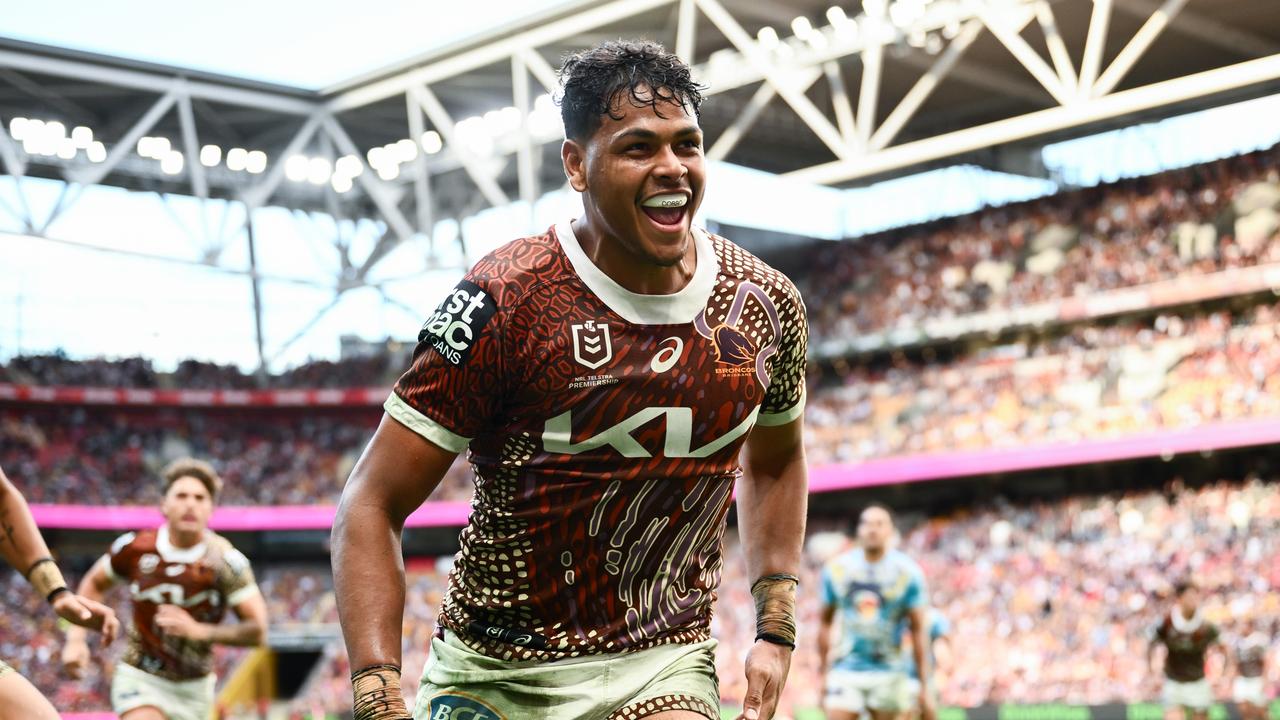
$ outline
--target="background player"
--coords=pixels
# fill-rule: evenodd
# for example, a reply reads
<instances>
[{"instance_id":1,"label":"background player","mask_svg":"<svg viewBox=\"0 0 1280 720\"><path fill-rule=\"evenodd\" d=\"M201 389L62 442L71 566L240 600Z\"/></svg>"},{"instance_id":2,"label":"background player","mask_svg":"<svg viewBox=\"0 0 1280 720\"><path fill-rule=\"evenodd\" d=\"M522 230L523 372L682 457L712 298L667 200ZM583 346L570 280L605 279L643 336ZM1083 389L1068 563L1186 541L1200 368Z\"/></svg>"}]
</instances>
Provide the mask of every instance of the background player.
<instances>
[{"instance_id":1,"label":"background player","mask_svg":"<svg viewBox=\"0 0 1280 720\"><path fill-rule=\"evenodd\" d=\"M99 600L114 583L128 582L133 608L133 622L128 630L129 646L115 672L111 692L112 707L122 720L208 720L213 706L215 678L212 672L212 644L255 646L265 642L267 625L266 608L247 559L224 538L206 529L222 480L207 462L181 458L163 470L164 496L161 508L166 522L160 528L121 535L81 582L80 593ZM75 676L82 674L90 658L82 630L70 629L63 655L64 666ZM234 610L241 622L220 625L228 606Z\"/></svg>"},{"instance_id":2,"label":"background player","mask_svg":"<svg viewBox=\"0 0 1280 720\"><path fill-rule=\"evenodd\" d=\"M24 497L0 468L0 555L12 566L22 571L38 595L44 597L59 617L77 625L102 632L104 646L112 641L119 626L114 611L102 604L70 592L39 531ZM34 686L0 659L0 720L57 720L59 714Z\"/></svg>"},{"instance_id":3,"label":"background player","mask_svg":"<svg viewBox=\"0 0 1280 720\"><path fill-rule=\"evenodd\" d=\"M1167 716L1176 719L1180 707L1192 720L1205 720L1213 700L1213 693L1205 672L1207 651L1212 648L1219 648L1219 630L1214 624L1203 618L1199 607L1200 595L1198 588L1190 581L1183 581L1174 586L1175 602L1170 611L1155 629L1147 657L1153 673L1160 672L1153 661L1157 647L1163 645L1166 649L1163 671L1164 681L1162 696Z\"/></svg>"},{"instance_id":4,"label":"background player","mask_svg":"<svg viewBox=\"0 0 1280 720\"><path fill-rule=\"evenodd\" d=\"M922 688L922 680L913 652L902 653L904 672L906 679L906 697L912 708L903 714L904 719L917 714L923 720L936 720L938 699L937 677L939 666L938 659L941 655L945 662L950 660L950 648L949 641L950 625L943 613L936 607L929 606L926 611L927 634L929 641L929 665L932 671ZM911 638L910 623L905 621L899 624L900 642L905 643ZM926 691L932 700L930 707L923 707L916 701L922 689Z\"/></svg>"},{"instance_id":5,"label":"background player","mask_svg":"<svg viewBox=\"0 0 1280 720\"><path fill-rule=\"evenodd\" d=\"M399 678L404 586L399 537L404 520L434 489L459 451L468 447L477 476L471 519L464 530L417 702L417 717L445 717L455 710L509 718L720 718L709 616L720 575L722 536L733 489L757 614L757 641L747 655L745 718L770 718L786 679L795 642L795 591L804 527L807 485L801 431L807 331L803 306L790 280L735 246L692 225L705 184L698 88L685 64L654 43L611 42L568 58L562 70L563 162L572 187L583 195L584 215L542 235L509 243L479 262L426 323L411 367L386 403L387 412L345 489L333 535L335 587L352 669L357 717L404 717Z\"/></svg>"},{"instance_id":6,"label":"background player","mask_svg":"<svg viewBox=\"0 0 1280 720\"><path fill-rule=\"evenodd\" d=\"M830 720L851 720L868 711L875 720L888 720L907 708L905 676L900 661L899 625L905 621L910 629L913 657L924 678L931 674L925 616L927 595L922 569L903 553L888 546L895 532L890 510L875 503L862 511L857 530L858 546L840 554L824 565L821 583L821 625L818 638L819 668L826 672L823 705ZM933 701L923 685L915 695L923 713L932 713ZM831 630L837 617L838 652L830 656Z\"/></svg>"},{"instance_id":7,"label":"background player","mask_svg":"<svg viewBox=\"0 0 1280 720\"><path fill-rule=\"evenodd\" d=\"M1256 620L1250 620L1233 645L1232 658L1236 669L1237 675L1233 682L1232 699L1238 705L1241 717L1245 720L1260 720L1266 715L1267 697L1265 685L1267 658L1271 640L1261 629Z\"/></svg>"}]
</instances>

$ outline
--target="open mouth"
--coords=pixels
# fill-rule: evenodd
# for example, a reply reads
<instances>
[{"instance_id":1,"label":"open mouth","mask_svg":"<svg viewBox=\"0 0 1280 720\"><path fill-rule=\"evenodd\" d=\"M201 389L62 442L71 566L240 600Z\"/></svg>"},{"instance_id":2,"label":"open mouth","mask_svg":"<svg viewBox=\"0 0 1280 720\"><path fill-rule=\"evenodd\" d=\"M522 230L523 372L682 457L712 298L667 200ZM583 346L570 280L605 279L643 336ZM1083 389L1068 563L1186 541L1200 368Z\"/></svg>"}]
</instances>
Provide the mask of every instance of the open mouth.
<instances>
[{"instance_id":1,"label":"open mouth","mask_svg":"<svg viewBox=\"0 0 1280 720\"><path fill-rule=\"evenodd\" d=\"M688 196L682 193L674 193L649 197L641 203L641 209L650 220L664 229L672 229L682 225L687 210Z\"/></svg>"}]
</instances>

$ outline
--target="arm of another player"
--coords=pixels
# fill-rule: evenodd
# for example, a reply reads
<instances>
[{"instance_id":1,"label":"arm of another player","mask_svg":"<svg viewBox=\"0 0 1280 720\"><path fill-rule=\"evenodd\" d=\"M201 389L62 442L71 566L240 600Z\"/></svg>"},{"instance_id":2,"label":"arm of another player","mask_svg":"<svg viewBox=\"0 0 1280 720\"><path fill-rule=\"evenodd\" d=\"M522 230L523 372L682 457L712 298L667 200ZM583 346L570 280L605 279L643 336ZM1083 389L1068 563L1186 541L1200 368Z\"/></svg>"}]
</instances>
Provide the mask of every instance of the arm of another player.
<instances>
[{"instance_id":1,"label":"arm of another player","mask_svg":"<svg viewBox=\"0 0 1280 720\"><path fill-rule=\"evenodd\" d=\"M798 417L792 421L780 426L756 426L748 437L744 456L746 472L737 494L738 522L749 577L754 579L777 575L797 576L800 568L807 507L807 474L803 442L803 419ZM748 686L742 719L771 718L789 673L792 649L773 642L757 640L748 654L745 670Z\"/></svg>"},{"instance_id":2,"label":"arm of another player","mask_svg":"<svg viewBox=\"0 0 1280 720\"><path fill-rule=\"evenodd\" d=\"M155 618L155 625L166 635L230 646L250 647L264 645L267 635L267 612L265 602L261 594L256 593L232 607L240 622L220 624L202 623L193 618L184 608L170 604L162 605L158 608Z\"/></svg>"},{"instance_id":3,"label":"arm of another player","mask_svg":"<svg viewBox=\"0 0 1280 720\"><path fill-rule=\"evenodd\" d=\"M827 686L828 664L830 651L832 628L836 610L835 605L824 601L819 614L819 627L817 641L818 662L817 667L821 677L819 704L824 708L827 692Z\"/></svg>"},{"instance_id":4,"label":"arm of another player","mask_svg":"<svg viewBox=\"0 0 1280 720\"><path fill-rule=\"evenodd\" d=\"M37 593L45 597L59 616L71 623L102 632L105 641L110 643L119 627L113 610L98 603L70 592L39 531L25 499L0 468L0 555L27 578Z\"/></svg>"},{"instance_id":5,"label":"arm of another player","mask_svg":"<svg viewBox=\"0 0 1280 720\"><path fill-rule=\"evenodd\" d=\"M342 495L332 534L332 565L339 618L352 670L400 667L402 619L405 602L405 581L400 537L407 517L425 501L447 472L456 455L433 443L386 415L356 465Z\"/></svg>"},{"instance_id":6,"label":"arm of another player","mask_svg":"<svg viewBox=\"0 0 1280 720\"><path fill-rule=\"evenodd\" d=\"M929 663L930 659L929 649L930 645L927 615L927 605L918 605L908 610L908 620L910 627L912 639L912 652L921 682L918 702L923 716L928 717L932 712L932 697L929 691L928 680L931 676L932 670Z\"/></svg>"},{"instance_id":7,"label":"arm of another player","mask_svg":"<svg viewBox=\"0 0 1280 720\"><path fill-rule=\"evenodd\" d=\"M64 671L76 679L82 677L90 661L90 654L86 639L86 632L82 627L69 626L66 631L66 637L61 659ZM78 595L96 604L101 604L105 594L115 583L109 568L110 555L103 555L82 578L77 589ZM104 644L108 639L104 631Z\"/></svg>"}]
</instances>

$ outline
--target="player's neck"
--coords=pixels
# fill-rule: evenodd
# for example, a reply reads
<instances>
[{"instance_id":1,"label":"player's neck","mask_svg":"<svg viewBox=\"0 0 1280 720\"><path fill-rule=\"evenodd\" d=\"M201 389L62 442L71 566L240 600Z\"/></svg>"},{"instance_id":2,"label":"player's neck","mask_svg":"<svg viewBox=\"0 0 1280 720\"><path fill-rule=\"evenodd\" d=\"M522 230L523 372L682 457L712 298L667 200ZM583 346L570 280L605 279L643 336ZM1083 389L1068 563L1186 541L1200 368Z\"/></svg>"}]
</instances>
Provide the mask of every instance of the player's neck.
<instances>
[{"instance_id":1,"label":"player's neck","mask_svg":"<svg viewBox=\"0 0 1280 720\"><path fill-rule=\"evenodd\" d=\"M600 219L593 219L593 212L589 210L572 223L573 232L584 253L598 269L624 289L637 294L658 295L667 295L676 293L683 289L694 277L697 266L696 242L690 241L684 257L672 266L658 265L631 252L624 243L609 234Z\"/></svg>"},{"instance_id":2,"label":"player's neck","mask_svg":"<svg viewBox=\"0 0 1280 720\"><path fill-rule=\"evenodd\" d=\"M186 549L197 546L203 539L203 532L185 531L181 531L169 526L168 531L169 542L175 549Z\"/></svg>"},{"instance_id":3,"label":"player's neck","mask_svg":"<svg viewBox=\"0 0 1280 720\"><path fill-rule=\"evenodd\" d=\"M864 556L868 562L878 562L885 557L887 550L885 547L874 548L868 547L864 547Z\"/></svg>"}]
</instances>

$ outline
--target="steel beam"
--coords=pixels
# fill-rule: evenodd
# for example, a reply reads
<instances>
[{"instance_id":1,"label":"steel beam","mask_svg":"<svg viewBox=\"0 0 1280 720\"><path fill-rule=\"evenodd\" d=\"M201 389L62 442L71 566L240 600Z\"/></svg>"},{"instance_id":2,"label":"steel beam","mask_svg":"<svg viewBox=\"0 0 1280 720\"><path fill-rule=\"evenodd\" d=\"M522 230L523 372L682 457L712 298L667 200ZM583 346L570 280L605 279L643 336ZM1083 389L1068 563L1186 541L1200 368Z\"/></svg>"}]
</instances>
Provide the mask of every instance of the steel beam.
<instances>
[{"instance_id":1,"label":"steel beam","mask_svg":"<svg viewBox=\"0 0 1280 720\"><path fill-rule=\"evenodd\" d=\"M970 5L982 21L1009 51L1013 56L1050 94L1060 105L1066 105L1070 100L1070 96L1056 74L1041 57L1017 32L1003 22L1003 16L996 14L990 7L980 0L971 0Z\"/></svg>"},{"instance_id":2,"label":"steel beam","mask_svg":"<svg viewBox=\"0 0 1280 720\"><path fill-rule=\"evenodd\" d=\"M309 143L325 117L318 113L308 117L278 157L276 162L272 163L265 177L257 184L245 190L242 194L242 198L248 207L262 207L284 180L287 160L301 151Z\"/></svg>"},{"instance_id":3,"label":"steel beam","mask_svg":"<svg viewBox=\"0 0 1280 720\"><path fill-rule=\"evenodd\" d=\"M4 119L0 118L0 160L7 174L17 177L24 176L26 169L25 154L9 135L7 127L2 124Z\"/></svg>"},{"instance_id":4,"label":"steel beam","mask_svg":"<svg viewBox=\"0 0 1280 720\"><path fill-rule=\"evenodd\" d=\"M421 139L425 132L425 125L420 104L412 94L406 94L406 109L411 139L418 144L418 151L412 165L416 216L418 231L426 235L429 245L432 241L434 221L430 187L430 176L425 152L421 146ZM361 158L362 165L365 160Z\"/></svg>"},{"instance_id":5,"label":"steel beam","mask_svg":"<svg viewBox=\"0 0 1280 720\"><path fill-rule=\"evenodd\" d=\"M1045 36L1047 46L1061 85L1066 89L1075 88L1078 83L1072 60L1057 26L1049 0L1036 0L1034 7L1038 21Z\"/></svg>"},{"instance_id":6,"label":"steel beam","mask_svg":"<svg viewBox=\"0 0 1280 720\"><path fill-rule=\"evenodd\" d=\"M103 163L78 169L67 173L68 180L85 185L99 184L126 156L135 153L137 142L174 106L179 94L179 80L170 80L168 89L116 143L111 149Z\"/></svg>"},{"instance_id":7,"label":"steel beam","mask_svg":"<svg viewBox=\"0 0 1280 720\"><path fill-rule=\"evenodd\" d=\"M837 126L845 143L851 146L860 141L856 122L842 72L839 65L836 61L827 61L822 67L832 94L832 103L837 122Z\"/></svg>"},{"instance_id":8,"label":"steel beam","mask_svg":"<svg viewBox=\"0 0 1280 720\"><path fill-rule=\"evenodd\" d=\"M1115 93L1067 107L1057 107L893 147L850 161L833 162L789 173L782 176L801 182L833 184L876 175L980 149L1116 118L1164 106L1215 95L1280 80L1280 54Z\"/></svg>"},{"instance_id":9,"label":"steel beam","mask_svg":"<svg viewBox=\"0 0 1280 720\"><path fill-rule=\"evenodd\" d=\"M413 235L413 228L398 208L396 200L385 184L370 172L363 172L356 178L401 242L407 240ZM327 134L336 145L340 154L362 156L359 150L339 123L330 116L325 115L321 122Z\"/></svg>"},{"instance_id":10,"label":"steel beam","mask_svg":"<svg viewBox=\"0 0 1280 720\"><path fill-rule=\"evenodd\" d=\"M962 28L960 34L956 36L928 70L913 86L870 138L868 145L871 151L880 150L888 146L910 119L914 116L936 87L953 69L961 56L980 34L983 26L979 20L970 20Z\"/></svg>"},{"instance_id":11,"label":"steel beam","mask_svg":"<svg viewBox=\"0 0 1280 720\"><path fill-rule=\"evenodd\" d=\"M1236 54L1246 56L1265 56L1280 53L1280 43L1257 33L1244 31L1216 20L1210 15L1185 8L1176 16L1171 18L1168 29ZM1161 6L1159 0L1117 0L1116 9L1132 16L1147 18Z\"/></svg>"},{"instance_id":12,"label":"steel beam","mask_svg":"<svg viewBox=\"0 0 1280 720\"><path fill-rule=\"evenodd\" d=\"M679 0L679 8L677 24L676 44L675 53L686 65L692 65L694 61L695 40L696 36L696 5L694 0Z\"/></svg>"},{"instance_id":13,"label":"steel beam","mask_svg":"<svg viewBox=\"0 0 1280 720\"><path fill-rule=\"evenodd\" d=\"M1188 0L1167 0L1148 19L1102 74L1092 88L1091 95L1095 98L1109 94L1132 68L1168 24L1171 18L1177 15Z\"/></svg>"},{"instance_id":14,"label":"steel beam","mask_svg":"<svg viewBox=\"0 0 1280 720\"><path fill-rule=\"evenodd\" d=\"M528 122L531 103L529 73L520 54L512 56L511 63L513 86L513 101L521 116L521 122L517 140L517 173L519 194L521 201L527 204L531 231L534 206L538 193L538 186L535 163L535 149Z\"/></svg>"},{"instance_id":15,"label":"steel beam","mask_svg":"<svg viewBox=\"0 0 1280 720\"><path fill-rule=\"evenodd\" d=\"M701 10L751 64L791 107L828 148L839 158L847 160L856 154L844 141L839 132L808 98L789 84L785 75L781 73L760 47L717 0L696 0Z\"/></svg>"},{"instance_id":16,"label":"steel beam","mask_svg":"<svg viewBox=\"0 0 1280 720\"><path fill-rule=\"evenodd\" d=\"M706 153L706 160L717 161L724 160L745 134L753 126L766 106L777 94L773 85L763 83L730 125L725 129ZM820 72L812 68L796 71L792 81L799 90L804 91L822 76Z\"/></svg>"},{"instance_id":17,"label":"steel beam","mask_svg":"<svg viewBox=\"0 0 1280 720\"><path fill-rule=\"evenodd\" d=\"M1105 47L1112 5L1112 0L1094 0L1077 89L1077 97L1083 99L1090 97L1100 69L1102 57Z\"/></svg>"},{"instance_id":18,"label":"steel beam","mask_svg":"<svg viewBox=\"0 0 1280 720\"><path fill-rule=\"evenodd\" d=\"M411 89L413 93L435 128L444 138L447 144L489 203L496 207L508 204L509 200L494 178L480 163L473 153L457 138L454 121L442 104L431 90L425 86Z\"/></svg>"}]
</instances>

